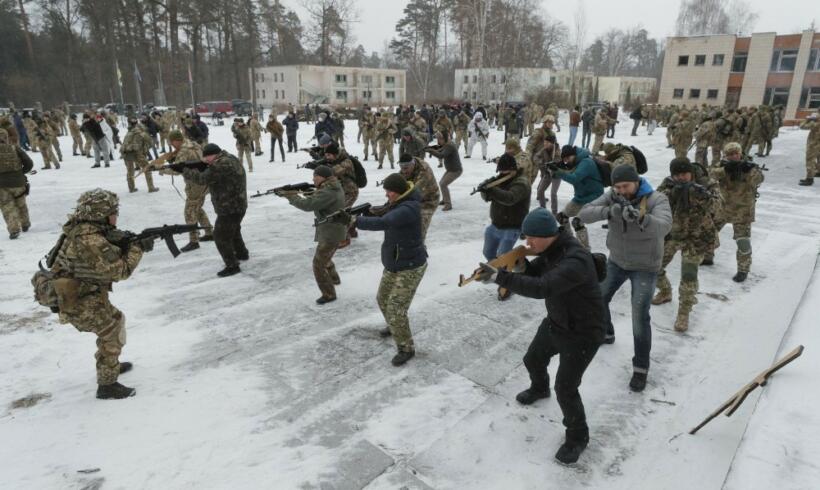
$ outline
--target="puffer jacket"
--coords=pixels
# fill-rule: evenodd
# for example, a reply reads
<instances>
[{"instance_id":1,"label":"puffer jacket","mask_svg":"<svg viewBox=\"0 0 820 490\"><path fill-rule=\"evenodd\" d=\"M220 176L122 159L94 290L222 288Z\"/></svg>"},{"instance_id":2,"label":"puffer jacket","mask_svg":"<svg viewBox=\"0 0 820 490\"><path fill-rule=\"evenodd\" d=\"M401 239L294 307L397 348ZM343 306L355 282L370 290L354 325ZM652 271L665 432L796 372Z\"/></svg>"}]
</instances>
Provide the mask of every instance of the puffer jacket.
<instances>
[{"instance_id":1,"label":"puffer jacket","mask_svg":"<svg viewBox=\"0 0 820 490\"><path fill-rule=\"evenodd\" d=\"M389 206L389 210L382 216L357 216L356 225L360 230L381 230L385 232L381 250L382 263L386 270L393 272L415 269L424 265L428 256L422 237L420 194L411 184L410 189L399 197L397 201Z\"/></svg>"}]
</instances>

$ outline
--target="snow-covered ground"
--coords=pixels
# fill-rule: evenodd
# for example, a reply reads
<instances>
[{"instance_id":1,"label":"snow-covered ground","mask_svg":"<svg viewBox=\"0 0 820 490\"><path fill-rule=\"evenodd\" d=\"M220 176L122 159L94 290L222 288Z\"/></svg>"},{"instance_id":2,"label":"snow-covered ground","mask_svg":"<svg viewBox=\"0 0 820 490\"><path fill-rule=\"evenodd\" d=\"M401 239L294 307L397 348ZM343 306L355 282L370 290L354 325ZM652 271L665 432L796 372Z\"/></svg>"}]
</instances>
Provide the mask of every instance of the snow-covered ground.
<instances>
[{"instance_id":1,"label":"snow-covered ground","mask_svg":"<svg viewBox=\"0 0 820 490\"><path fill-rule=\"evenodd\" d=\"M58 237L60 227L81 192L97 186L112 190L121 196L120 226L129 229L183 222L183 202L167 177L156 177L161 192L149 195L143 180L138 193L128 194L121 159L109 169L90 169L91 160L70 156L70 139L62 137L63 170L42 171L30 178L32 229L15 242L0 234L0 488L496 488L815 489L820 481L817 326L820 273L816 265L820 239L820 187L797 187L803 175L806 132L783 128L770 157L753 233L754 263L750 279L741 286L732 282L735 249L727 226L713 267L700 270L701 293L687 335L672 331L676 303L652 308L654 341L649 386L641 395L628 391L632 345L628 286L613 300L617 343L602 347L587 372L582 389L591 428L591 444L576 466L562 467L552 457L563 438L560 410L552 398L524 408L513 397L529 383L521 358L544 313L543 302L517 297L499 304L493 288L475 284L458 289L457 275L473 271L481 257L482 230L488 221L488 205L469 190L494 172L493 166L475 158L464 161L465 173L452 187L454 211L435 215L427 238L431 263L410 311L418 356L402 369L389 365L395 346L376 334L384 324L376 304L381 234L365 232L335 259L342 281L337 302L319 308L312 273L312 218L273 196L251 200L242 230L252 257L239 276L217 279L222 264L212 242L174 260L160 242L129 281L116 285L112 300L127 316L128 342L121 357L136 364L120 381L137 389L137 396L124 401L96 401L92 334L81 334L32 302L30 280L38 261ZM747 400L732 418L719 417L693 437L686 432L754 376L799 343L806 346L805 354ZM267 156L258 158L248 180L248 192L309 180L311 171L295 168L308 159L307 153L289 154L287 163L267 163ZM649 160L649 181L659 184L673 155L665 143L664 130L629 138L625 120L614 139L641 147ZM366 162L370 183L358 200L381 204L385 195L375 184L391 171L376 170L373 161ZM212 141L233 151L231 132L227 126L211 128ZM592 248L604 250L605 230L591 226ZM502 132L491 132L490 157L502 153ZM12 409L12 402L28 396L42 397L34 406ZM348 151L362 156L354 133L347 136ZM559 195L562 204L571 197L571 186L563 185ZM299 140L305 147L311 131L303 127ZM670 268L676 283L677 261ZM568 127L558 135L566 143Z\"/></svg>"}]
</instances>

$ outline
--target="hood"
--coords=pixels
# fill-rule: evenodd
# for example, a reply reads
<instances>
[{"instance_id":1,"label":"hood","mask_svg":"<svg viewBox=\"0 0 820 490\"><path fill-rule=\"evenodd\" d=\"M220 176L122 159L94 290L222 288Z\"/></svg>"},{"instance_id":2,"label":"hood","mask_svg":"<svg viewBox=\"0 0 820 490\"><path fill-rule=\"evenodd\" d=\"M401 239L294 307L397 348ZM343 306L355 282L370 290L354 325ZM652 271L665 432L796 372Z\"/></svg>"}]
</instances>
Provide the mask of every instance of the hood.
<instances>
[{"instance_id":1,"label":"hood","mask_svg":"<svg viewBox=\"0 0 820 490\"><path fill-rule=\"evenodd\" d=\"M589 150L586 149L581 147L577 147L576 150L576 164L580 162L580 160L587 158L590 158L591 154L590 154Z\"/></svg>"},{"instance_id":2,"label":"hood","mask_svg":"<svg viewBox=\"0 0 820 490\"><path fill-rule=\"evenodd\" d=\"M635 199L639 199L652 193L654 190L651 184L644 178L640 176L639 186L636 195Z\"/></svg>"},{"instance_id":3,"label":"hood","mask_svg":"<svg viewBox=\"0 0 820 490\"><path fill-rule=\"evenodd\" d=\"M479 120L483 121L484 119L484 117L482 113L480 112L476 112L473 116L473 121L479 121Z\"/></svg>"}]
</instances>

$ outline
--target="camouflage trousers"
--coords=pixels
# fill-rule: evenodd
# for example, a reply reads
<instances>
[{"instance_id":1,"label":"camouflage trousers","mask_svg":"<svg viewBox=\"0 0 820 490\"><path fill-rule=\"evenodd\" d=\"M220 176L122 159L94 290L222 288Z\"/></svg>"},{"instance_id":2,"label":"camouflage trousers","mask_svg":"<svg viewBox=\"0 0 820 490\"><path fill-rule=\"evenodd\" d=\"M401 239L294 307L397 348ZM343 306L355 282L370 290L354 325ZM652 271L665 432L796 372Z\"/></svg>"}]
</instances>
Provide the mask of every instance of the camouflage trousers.
<instances>
[{"instance_id":1,"label":"camouflage trousers","mask_svg":"<svg viewBox=\"0 0 820 490\"><path fill-rule=\"evenodd\" d=\"M138 158L133 156L125 155L123 159L126 167L127 175L127 184L130 192L136 191L135 180L134 173L135 175L135 169L145 170L149 163L144 158ZM144 171L143 174L150 192L156 189L153 182L152 172L148 171Z\"/></svg>"},{"instance_id":2,"label":"camouflage trousers","mask_svg":"<svg viewBox=\"0 0 820 490\"><path fill-rule=\"evenodd\" d=\"M248 168L248 172L253 172L253 164L251 154L251 150L250 146L237 146L237 156L240 162L240 165L243 165L243 160L247 158Z\"/></svg>"},{"instance_id":3,"label":"camouflage trousers","mask_svg":"<svg viewBox=\"0 0 820 490\"><path fill-rule=\"evenodd\" d=\"M27 229L30 225L30 220L25 195L26 189L24 187L0 188L0 208L9 234L18 233L23 228Z\"/></svg>"},{"instance_id":4,"label":"camouflage trousers","mask_svg":"<svg viewBox=\"0 0 820 490\"><path fill-rule=\"evenodd\" d=\"M427 264L417 268L395 272L384 270L377 296L377 301L390 331L399 351L414 352L414 344L407 314L411 303L419 284L425 273Z\"/></svg>"},{"instance_id":5,"label":"camouflage trousers","mask_svg":"<svg viewBox=\"0 0 820 490\"><path fill-rule=\"evenodd\" d=\"M256 157L257 156L263 154L261 142L261 135L253 137L253 143Z\"/></svg>"},{"instance_id":6,"label":"camouflage trousers","mask_svg":"<svg viewBox=\"0 0 820 490\"><path fill-rule=\"evenodd\" d=\"M61 323L70 323L78 330L82 332L91 332L97 335L97 350L95 354L97 378L97 383L101 385L108 385L117 381L119 374L119 356L126 341L125 318L121 311L110 303L107 292L97 292L81 298L71 312L60 312L60 319Z\"/></svg>"},{"instance_id":7,"label":"camouflage trousers","mask_svg":"<svg viewBox=\"0 0 820 490\"><path fill-rule=\"evenodd\" d=\"M457 149L463 144L465 153L466 155L468 152L468 136L466 130L456 130L455 144Z\"/></svg>"},{"instance_id":8,"label":"camouflage trousers","mask_svg":"<svg viewBox=\"0 0 820 490\"><path fill-rule=\"evenodd\" d=\"M737 245L736 257L737 265L738 272L749 272L752 262L751 231L751 223L732 223L733 233L733 238ZM718 234L728 222L719 220L715 222L715 227ZM714 249L710 252L704 254L704 258L711 260L714 256ZM715 250L720 245L716 240Z\"/></svg>"},{"instance_id":9,"label":"camouflage trousers","mask_svg":"<svg viewBox=\"0 0 820 490\"><path fill-rule=\"evenodd\" d=\"M165 153L166 151L166 142L168 142L168 134L170 134L166 131L167 132L161 132L159 133L159 137L161 148L161 152ZM170 145L170 143L167 144Z\"/></svg>"},{"instance_id":10,"label":"camouflage trousers","mask_svg":"<svg viewBox=\"0 0 820 490\"><path fill-rule=\"evenodd\" d=\"M373 137L370 130L363 132L364 158L364 159L368 159L368 153L372 154L373 158L376 159L378 158L377 147L377 141Z\"/></svg>"},{"instance_id":11,"label":"camouflage trousers","mask_svg":"<svg viewBox=\"0 0 820 490\"><path fill-rule=\"evenodd\" d=\"M666 268L679 250L682 254L681 271L681 280L679 286L679 311L690 312L693 306L697 304L698 280L698 268L703 259L703 253L690 243L667 239L664 244L664 252L662 266L658 276L657 288L660 292L671 296L672 290L671 284L666 274Z\"/></svg>"},{"instance_id":12,"label":"camouflage trousers","mask_svg":"<svg viewBox=\"0 0 820 490\"><path fill-rule=\"evenodd\" d=\"M597 153L600 149L602 145L604 137L604 134L602 134L594 133L594 137L592 151L593 155Z\"/></svg>"},{"instance_id":13,"label":"camouflage trousers","mask_svg":"<svg viewBox=\"0 0 820 490\"><path fill-rule=\"evenodd\" d=\"M84 150L84 146L82 136L79 134L72 134L72 153L75 154L80 153L84 155L86 154Z\"/></svg>"},{"instance_id":14,"label":"camouflage trousers","mask_svg":"<svg viewBox=\"0 0 820 490\"><path fill-rule=\"evenodd\" d=\"M87 135L86 134L84 144L82 148L82 152L85 156L89 156L93 145L93 138Z\"/></svg>"},{"instance_id":15,"label":"camouflage trousers","mask_svg":"<svg viewBox=\"0 0 820 490\"><path fill-rule=\"evenodd\" d=\"M812 145L809 145L806 150L806 168L807 174L806 178L811 179L819 175L820 173L820 144L816 144Z\"/></svg>"},{"instance_id":16,"label":"camouflage trousers","mask_svg":"<svg viewBox=\"0 0 820 490\"><path fill-rule=\"evenodd\" d=\"M709 164L708 160L709 148L707 147L703 147L697 146L695 154L695 161L702 164L705 168Z\"/></svg>"},{"instance_id":17,"label":"camouflage trousers","mask_svg":"<svg viewBox=\"0 0 820 490\"><path fill-rule=\"evenodd\" d=\"M394 160L393 150L394 142L391 137L378 140L378 159L380 167L383 163L385 155L387 156L391 165L391 168L393 168Z\"/></svg>"},{"instance_id":18,"label":"camouflage trousers","mask_svg":"<svg viewBox=\"0 0 820 490\"><path fill-rule=\"evenodd\" d=\"M426 235L433 215L439 206L437 202L435 207L422 207L421 211L422 231L422 241L426 240Z\"/></svg>"},{"instance_id":19,"label":"camouflage trousers","mask_svg":"<svg viewBox=\"0 0 820 490\"><path fill-rule=\"evenodd\" d=\"M195 184L186 184L186 198L184 210L184 215L185 223L189 225L198 225L205 228L204 232L206 236L213 236L213 229L206 213L203 208L206 196L208 195L208 190L207 186ZM199 243L199 231L196 230L189 233L189 241L195 243Z\"/></svg>"},{"instance_id":20,"label":"camouflage trousers","mask_svg":"<svg viewBox=\"0 0 820 490\"><path fill-rule=\"evenodd\" d=\"M722 143L717 143L711 147L712 153L712 166L718 166L721 160L722 156Z\"/></svg>"},{"instance_id":21,"label":"camouflage trousers","mask_svg":"<svg viewBox=\"0 0 820 490\"><path fill-rule=\"evenodd\" d=\"M675 144L674 148L675 156L676 158L680 158L687 157L689 146L691 142L681 143Z\"/></svg>"},{"instance_id":22,"label":"camouflage trousers","mask_svg":"<svg viewBox=\"0 0 820 490\"><path fill-rule=\"evenodd\" d=\"M585 249L590 250L588 232L584 224L577 216L584 205L572 200L570 200L565 206L560 214L564 215L558 218L558 222L571 234L574 232L575 236ZM576 218L570 221L569 218Z\"/></svg>"},{"instance_id":23,"label":"camouflage trousers","mask_svg":"<svg viewBox=\"0 0 820 490\"><path fill-rule=\"evenodd\" d=\"M335 285L340 284L340 279L332 259L339 245L337 242L320 242L317 243L312 265L314 276L318 287L323 297L328 298L336 298Z\"/></svg>"},{"instance_id":24,"label":"camouflage trousers","mask_svg":"<svg viewBox=\"0 0 820 490\"><path fill-rule=\"evenodd\" d=\"M55 136L50 138L50 144L53 148L59 160L62 160L63 156L60 148L58 138Z\"/></svg>"},{"instance_id":25,"label":"camouflage trousers","mask_svg":"<svg viewBox=\"0 0 820 490\"><path fill-rule=\"evenodd\" d=\"M55 168L59 169L60 165L58 160L55 156L51 148L47 142L41 140L37 142L38 148L43 158L44 169L48 169L52 168L50 163L54 163Z\"/></svg>"}]
</instances>

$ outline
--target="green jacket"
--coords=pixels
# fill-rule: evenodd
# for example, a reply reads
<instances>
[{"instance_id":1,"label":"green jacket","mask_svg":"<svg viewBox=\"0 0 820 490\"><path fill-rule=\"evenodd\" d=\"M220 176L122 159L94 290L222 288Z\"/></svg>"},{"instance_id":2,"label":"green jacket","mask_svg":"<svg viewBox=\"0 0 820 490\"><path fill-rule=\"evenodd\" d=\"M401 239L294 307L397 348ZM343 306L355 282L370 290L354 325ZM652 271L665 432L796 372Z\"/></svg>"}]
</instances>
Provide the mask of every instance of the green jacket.
<instances>
[{"instance_id":1,"label":"green jacket","mask_svg":"<svg viewBox=\"0 0 820 490\"><path fill-rule=\"evenodd\" d=\"M345 195L341 185L336 177L331 177L318 186L314 193L303 197L296 195L288 197L290 204L304 211L313 211L317 221L322 219L337 211L344 209ZM342 241L346 238L347 230L347 224L344 220L345 214L338 218L316 225L314 241L337 243Z\"/></svg>"}]
</instances>

